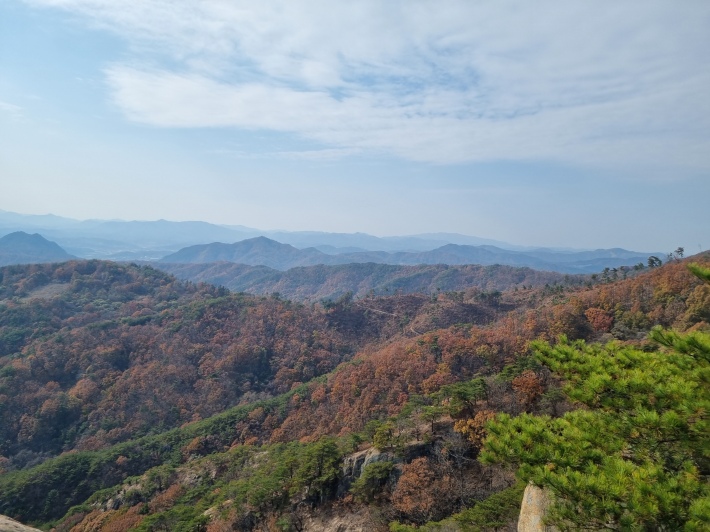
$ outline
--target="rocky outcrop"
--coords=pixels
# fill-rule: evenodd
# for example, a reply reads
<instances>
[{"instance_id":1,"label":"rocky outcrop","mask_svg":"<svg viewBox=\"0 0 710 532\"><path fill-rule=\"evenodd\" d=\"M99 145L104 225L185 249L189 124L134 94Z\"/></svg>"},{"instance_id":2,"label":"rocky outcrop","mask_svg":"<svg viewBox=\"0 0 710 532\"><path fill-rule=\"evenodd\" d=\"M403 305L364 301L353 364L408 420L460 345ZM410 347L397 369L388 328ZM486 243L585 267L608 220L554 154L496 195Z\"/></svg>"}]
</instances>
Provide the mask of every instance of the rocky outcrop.
<instances>
[{"instance_id":1,"label":"rocky outcrop","mask_svg":"<svg viewBox=\"0 0 710 532\"><path fill-rule=\"evenodd\" d=\"M360 475L364 467L372 463L383 461L394 461L394 456L390 453L380 451L374 447L351 454L343 459L342 472L344 477L358 478Z\"/></svg>"},{"instance_id":2,"label":"rocky outcrop","mask_svg":"<svg viewBox=\"0 0 710 532\"><path fill-rule=\"evenodd\" d=\"M329 511L319 515L310 516L303 520L302 529L305 532L384 532L387 530L386 523L378 522L370 515L369 509L364 508L356 511L349 511L345 508L340 511Z\"/></svg>"},{"instance_id":3,"label":"rocky outcrop","mask_svg":"<svg viewBox=\"0 0 710 532\"><path fill-rule=\"evenodd\" d=\"M347 493L353 481L357 479L362 474L362 470L369 464L382 461L395 461L395 457L391 454L386 452L382 452L373 447L352 454L344 458L341 468L341 476L338 485L337 492L337 496L341 497Z\"/></svg>"},{"instance_id":4,"label":"rocky outcrop","mask_svg":"<svg viewBox=\"0 0 710 532\"><path fill-rule=\"evenodd\" d=\"M544 520L545 516L552 501L551 496L548 490L540 488L530 483L526 488L524 492L518 524L517 532L557 532L557 528L545 525Z\"/></svg>"},{"instance_id":5,"label":"rocky outcrop","mask_svg":"<svg viewBox=\"0 0 710 532\"><path fill-rule=\"evenodd\" d=\"M39 532L38 529L33 528L22 524L8 517L0 515L0 532Z\"/></svg>"},{"instance_id":6,"label":"rocky outcrop","mask_svg":"<svg viewBox=\"0 0 710 532\"><path fill-rule=\"evenodd\" d=\"M373 447L350 455L344 458L341 470L342 471L337 491L337 496L340 497L347 493L353 481L360 477L364 468L373 463L387 461L397 464L402 463L409 463L414 459L423 456L427 453L428 447L424 442L412 442L406 446L399 454L387 451L381 451Z\"/></svg>"}]
</instances>

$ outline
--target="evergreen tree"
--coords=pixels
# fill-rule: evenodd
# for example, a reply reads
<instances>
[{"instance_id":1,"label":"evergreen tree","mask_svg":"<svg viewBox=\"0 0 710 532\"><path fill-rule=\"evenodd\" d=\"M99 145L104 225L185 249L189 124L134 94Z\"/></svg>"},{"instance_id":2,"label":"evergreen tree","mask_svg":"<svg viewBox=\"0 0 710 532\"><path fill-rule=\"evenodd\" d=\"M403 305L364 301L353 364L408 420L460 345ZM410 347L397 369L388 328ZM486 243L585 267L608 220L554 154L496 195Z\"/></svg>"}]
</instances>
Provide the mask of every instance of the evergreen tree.
<instances>
[{"instance_id":1,"label":"evergreen tree","mask_svg":"<svg viewBox=\"0 0 710 532\"><path fill-rule=\"evenodd\" d=\"M686 335L657 331L652 336L670 348L669 352L646 352L616 344L601 346L563 341L554 347L542 344L536 346L539 359L569 381L565 391L570 398L586 407L554 419L526 414L515 418L503 415L488 425L489 435L481 459L486 463L506 463L518 466L518 477L550 489L558 501L550 514L550 520L562 528L622 529L705 530L710 526L710 490L707 480L710 469L710 445L708 441L708 412L710 408L710 335L699 333Z\"/></svg>"},{"instance_id":2,"label":"evergreen tree","mask_svg":"<svg viewBox=\"0 0 710 532\"><path fill-rule=\"evenodd\" d=\"M615 343L604 346L568 341L564 338L554 347L544 343L535 344L537 358L566 380L565 394L582 407L559 418L524 414L515 418L502 414L488 425L489 434L480 459L485 463L506 463L518 467L518 478L550 489L556 501L548 516L549 522L563 529L654 530L710 530L710 445L708 415L710 408L710 335L702 332L683 334L655 329L650 336L660 345L658 350L650 352ZM710 282L710 269L691 264L690 269L700 278Z\"/></svg>"}]
</instances>

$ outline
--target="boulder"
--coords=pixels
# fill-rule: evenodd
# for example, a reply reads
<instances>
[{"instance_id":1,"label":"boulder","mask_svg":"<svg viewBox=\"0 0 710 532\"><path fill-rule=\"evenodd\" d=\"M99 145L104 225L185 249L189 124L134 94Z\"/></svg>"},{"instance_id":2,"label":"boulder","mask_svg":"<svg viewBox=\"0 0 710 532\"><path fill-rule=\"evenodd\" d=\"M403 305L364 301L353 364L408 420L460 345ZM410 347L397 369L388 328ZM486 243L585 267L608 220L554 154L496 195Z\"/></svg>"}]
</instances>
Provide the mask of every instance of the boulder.
<instances>
[{"instance_id":1,"label":"boulder","mask_svg":"<svg viewBox=\"0 0 710 532\"><path fill-rule=\"evenodd\" d=\"M518 524L517 528L518 532L557 532L557 528L545 525L544 519L552 502L551 494L548 490L538 487L530 483L526 488L524 492Z\"/></svg>"},{"instance_id":2,"label":"boulder","mask_svg":"<svg viewBox=\"0 0 710 532\"><path fill-rule=\"evenodd\" d=\"M8 517L0 515L0 532L39 532L38 529L33 528L22 524Z\"/></svg>"}]
</instances>

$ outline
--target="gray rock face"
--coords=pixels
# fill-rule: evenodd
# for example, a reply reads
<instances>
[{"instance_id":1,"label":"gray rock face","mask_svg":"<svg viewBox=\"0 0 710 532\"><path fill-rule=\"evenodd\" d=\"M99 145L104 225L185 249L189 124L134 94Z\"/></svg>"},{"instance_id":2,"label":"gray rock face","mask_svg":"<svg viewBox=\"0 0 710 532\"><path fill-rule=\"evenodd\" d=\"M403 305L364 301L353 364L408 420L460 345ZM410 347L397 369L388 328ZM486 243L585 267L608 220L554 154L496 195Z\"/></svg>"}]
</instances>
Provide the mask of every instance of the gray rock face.
<instances>
[{"instance_id":1,"label":"gray rock face","mask_svg":"<svg viewBox=\"0 0 710 532\"><path fill-rule=\"evenodd\" d=\"M337 492L338 496L342 496L350 490L351 483L360 476L364 467L372 463L382 461L395 461L394 457L388 453L383 453L373 447L369 449L352 454L344 458L343 462L341 479L338 485Z\"/></svg>"},{"instance_id":2,"label":"gray rock face","mask_svg":"<svg viewBox=\"0 0 710 532\"><path fill-rule=\"evenodd\" d=\"M32 528L24 525L8 517L0 515L0 532L39 532L38 529Z\"/></svg>"},{"instance_id":3,"label":"gray rock face","mask_svg":"<svg viewBox=\"0 0 710 532\"><path fill-rule=\"evenodd\" d=\"M549 492L530 483L526 488L524 492L518 524L517 532L557 532L557 527L547 526L544 523L544 518L551 503L551 496Z\"/></svg>"},{"instance_id":4,"label":"gray rock face","mask_svg":"<svg viewBox=\"0 0 710 532\"><path fill-rule=\"evenodd\" d=\"M409 443L403 450L402 455L397 455L393 452L384 451L380 451L374 447L352 454L344 458L343 461L341 478L338 485L337 492L338 498L346 494L355 480L361 475L364 468L373 463L387 461L395 464L408 463L414 459L423 456L427 453L427 445L422 442ZM398 475L396 468L392 475Z\"/></svg>"}]
</instances>

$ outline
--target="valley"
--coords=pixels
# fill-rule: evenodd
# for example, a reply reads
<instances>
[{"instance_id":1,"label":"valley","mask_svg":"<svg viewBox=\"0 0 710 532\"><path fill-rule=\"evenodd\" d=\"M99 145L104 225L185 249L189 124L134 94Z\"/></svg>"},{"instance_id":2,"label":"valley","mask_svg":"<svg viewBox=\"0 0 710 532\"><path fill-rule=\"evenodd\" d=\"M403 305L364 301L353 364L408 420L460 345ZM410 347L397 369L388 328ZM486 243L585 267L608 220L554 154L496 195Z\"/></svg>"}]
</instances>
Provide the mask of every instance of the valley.
<instances>
[{"instance_id":1,"label":"valley","mask_svg":"<svg viewBox=\"0 0 710 532\"><path fill-rule=\"evenodd\" d=\"M274 294L259 296L178 280L152 267L91 260L0 268L0 390L1 408L0 513L47 530L183 530L260 529L278 521L289 531L317 521L334 523L357 514L357 522L373 530L400 529L446 518L452 527L497 522L501 528L516 522L522 491L510 469L478 463L485 423L495 413L561 416L575 408L563 391L563 381L533 357L535 341L557 342L561 334L572 340L610 341L649 350L648 331L655 325L699 332L707 327L710 289L688 271L684 261L676 260L625 279L552 281L544 274L524 269L469 267L469 275L516 281L494 292L471 286L462 290L432 290L427 293L351 294L305 304Z\"/></svg>"},{"instance_id":2,"label":"valley","mask_svg":"<svg viewBox=\"0 0 710 532\"><path fill-rule=\"evenodd\" d=\"M710 195L710 2L497 2L150 0L0 0L0 532L710 532L710 267L708 199Z\"/></svg>"}]
</instances>

